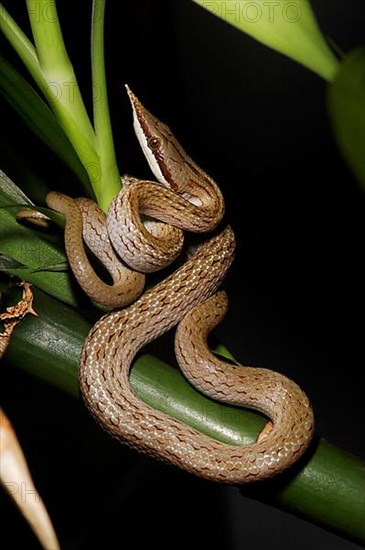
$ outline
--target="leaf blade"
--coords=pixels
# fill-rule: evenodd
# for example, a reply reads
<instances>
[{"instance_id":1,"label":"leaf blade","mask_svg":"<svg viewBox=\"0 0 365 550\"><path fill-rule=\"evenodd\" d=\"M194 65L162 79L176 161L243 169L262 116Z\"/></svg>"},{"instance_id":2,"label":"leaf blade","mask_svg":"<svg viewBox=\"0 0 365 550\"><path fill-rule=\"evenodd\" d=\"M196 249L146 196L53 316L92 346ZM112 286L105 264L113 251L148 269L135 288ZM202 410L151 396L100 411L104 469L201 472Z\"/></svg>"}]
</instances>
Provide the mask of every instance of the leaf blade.
<instances>
[{"instance_id":1,"label":"leaf blade","mask_svg":"<svg viewBox=\"0 0 365 550\"><path fill-rule=\"evenodd\" d=\"M48 239L47 235L42 235L16 222L16 212L1 207L7 205L9 200L13 203L18 199L22 204L31 202L13 182L0 170L0 249L1 253L28 267L25 268L10 268L6 272L24 279L56 298L71 305L78 305L78 300L69 273L53 271L36 271L39 266L64 264L68 261L63 250Z\"/></svg>"},{"instance_id":2,"label":"leaf blade","mask_svg":"<svg viewBox=\"0 0 365 550\"><path fill-rule=\"evenodd\" d=\"M364 160L365 152L365 46L354 50L347 55L341 65L336 78L328 90L328 107L332 124L337 141L344 157L364 191L365 189L365 164Z\"/></svg>"},{"instance_id":3,"label":"leaf blade","mask_svg":"<svg viewBox=\"0 0 365 550\"><path fill-rule=\"evenodd\" d=\"M321 32L308 0L303 0L299 2L290 2L286 0L278 0L274 2L245 2L213 0L192 0L197 4L211 13L229 23L258 41L301 64L328 81L333 79L337 70L337 60L327 44Z\"/></svg>"}]
</instances>

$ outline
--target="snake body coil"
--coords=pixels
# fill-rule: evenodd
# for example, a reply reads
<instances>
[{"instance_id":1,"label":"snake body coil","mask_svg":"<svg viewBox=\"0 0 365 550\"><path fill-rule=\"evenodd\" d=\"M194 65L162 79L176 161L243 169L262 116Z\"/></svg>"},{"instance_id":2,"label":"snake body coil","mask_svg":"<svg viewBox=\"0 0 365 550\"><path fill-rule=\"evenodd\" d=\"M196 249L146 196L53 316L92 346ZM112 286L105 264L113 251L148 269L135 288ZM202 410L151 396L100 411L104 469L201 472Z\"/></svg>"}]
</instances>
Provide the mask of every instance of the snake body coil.
<instances>
[{"instance_id":1,"label":"snake body coil","mask_svg":"<svg viewBox=\"0 0 365 550\"><path fill-rule=\"evenodd\" d=\"M217 291L233 260L235 241L232 228L227 228L199 247L193 256L170 276L146 292L125 309L119 309L106 314L94 326L84 344L80 361L80 386L86 404L97 421L113 436L133 447L205 478L227 483L241 483L271 477L294 463L307 449L313 434L313 412L308 398L294 382L282 375L267 369L227 364L209 352L206 340L208 334L223 318L227 305L225 293ZM87 231L87 226L93 226L94 215L85 202L75 201L57 193L49 194L48 204L66 215L66 248L71 266L83 288L97 300L103 299L103 292L113 293L116 289L97 280L90 270L81 241L82 225L84 238L104 262L98 248L107 249L106 256L122 263L113 279L122 304L130 303L142 292L144 277L141 272L153 271L172 262L182 248L182 230L201 232L213 229L223 217L224 207L222 196L216 184L185 153L168 128L146 110L134 95L128 90L133 108L135 129L145 154L160 183L146 182L129 178L123 191L113 200L107 219L98 211L98 230ZM178 324L175 347L179 364L185 375L195 387L210 397L230 404L249 407L265 413L272 421L253 445L242 447L218 442L142 402L132 391L129 382L129 373L134 357L141 347L170 329ZM122 283L122 271L128 278L126 295L117 286ZM155 217L158 221L143 220L142 215ZM101 292L92 290L99 285Z\"/></svg>"}]
</instances>

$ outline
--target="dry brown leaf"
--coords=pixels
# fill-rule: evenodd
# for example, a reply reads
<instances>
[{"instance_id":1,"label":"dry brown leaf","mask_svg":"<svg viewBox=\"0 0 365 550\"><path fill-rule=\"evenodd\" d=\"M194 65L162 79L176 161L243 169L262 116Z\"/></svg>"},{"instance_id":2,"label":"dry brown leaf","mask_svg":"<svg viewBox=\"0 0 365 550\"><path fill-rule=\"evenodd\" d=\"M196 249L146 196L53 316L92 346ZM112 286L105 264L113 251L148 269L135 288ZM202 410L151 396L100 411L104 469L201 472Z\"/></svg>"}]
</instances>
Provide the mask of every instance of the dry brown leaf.
<instances>
[{"instance_id":1,"label":"dry brown leaf","mask_svg":"<svg viewBox=\"0 0 365 550\"><path fill-rule=\"evenodd\" d=\"M33 530L44 550L60 550L60 546L47 511L36 489L27 465L27 463L17 438L13 427L2 409L0 409L0 481L16 504L27 521Z\"/></svg>"},{"instance_id":2,"label":"dry brown leaf","mask_svg":"<svg viewBox=\"0 0 365 550\"><path fill-rule=\"evenodd\" d=\"M4 329L0 334L0 358L4 355L11 338L12 333L15 328L27 314L37 315L33 307L33 295L30 283L23 281L18 284L23 288L23 295L21 300L16 305L8 307L5 312L0 314L0 322L2 322Z\"/></svg>"}]
</instances>

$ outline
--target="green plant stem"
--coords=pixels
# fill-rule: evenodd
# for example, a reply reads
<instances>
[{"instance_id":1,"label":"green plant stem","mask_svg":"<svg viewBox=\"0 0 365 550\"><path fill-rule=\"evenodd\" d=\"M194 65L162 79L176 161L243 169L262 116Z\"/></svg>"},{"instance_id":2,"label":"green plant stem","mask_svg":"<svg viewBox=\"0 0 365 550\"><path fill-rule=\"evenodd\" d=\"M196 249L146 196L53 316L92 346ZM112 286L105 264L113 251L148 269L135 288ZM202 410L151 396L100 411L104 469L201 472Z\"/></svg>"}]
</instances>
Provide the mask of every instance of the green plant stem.
<instances>
[{"instance_id":1,"label":"green plant stem","mask_svg":"<svg viewBox=\"0 0 365 550\"><path fill-rule=\"evenodd\" d=\"M0 7L0 28L22 60L44 95L54 114L86 171L98 203L106 211L112 199L121 188L121 184L115 155L108 102L104 58L104 26L105 0L93 0L91 54L93 86L93 101L95 132L88 116L81 94L74 70L66 50L54 0L27 0L27 6L35 47L33 45L4 8Z\"/></svg>"},{"instance_id":2,"label":"green plant stem","mask_svg":"<svg viewBox=\"0 0 365 550\"><path fill-rule=\"evenodd\" d=\"M359 458L338 448L322 438L315 441L312 458L298 476L293 478L290 483L280 485L275 482L254 492L254 496L261 500L288 510L331 530L351 540L365 544L364 510L365 470L365 462Z\"/></svg>"},{"instance_id":3,"label":"green plant stem","mask_svg":"<svg viewBox=\"0 0 365 550\"><path fill-rule=\"evenodd\" d=\"M16 51L46 98L55 115L69 139L88 174L91 184L100 173L100 163L96 148L95 135L84 105L74 71L65 49L54 0L27 0L27 7L33 35L36 47L34 47L5 9L1 7L0 16L0 28Z\"/></svg>"},{"instance_id":4,"label":"green plant stem","mask_svg":"<svg viewBox=\"0 0 365 550\"><path fill-rule=\"evenodd\" d=\"M56 114L60 119L65 127L69 129L69 134L73 137L74 123L76 122L79 136L80 132L91 148L95 147L95 138L93 129L85 108L74 70L66 50L59 22L55 0L27 0L27 7L38 59L48 87L43 91Z\"/></svg>"},{"instance_id":5,"label":"green plant stem","mask_svg":"<svg viewBox=\"0 0 365 550\"><path fill-rule=\"evenodd\" d=\"M363 519L363 502L365 478L365 462L335 447L322 439L317 438L304 461L291 471L266 483L243 486L241 491L246 495L281 507L357 542L365 543L365 523ZM6 355L8 363L23 369L73 395L78 396L77 366L83 342L92 325L78 312L39 291L35 291L35 306L39 318L27 317L15 331ZM131 385L139 397L151 405L213 437L229 443L243 445L254 441L265 422L262 417L252 412L219 404L206 398L194 390L184 379L178 370L171 367L151 355L142 355L136 361L131 373Z\"/></svg>"},{"instance_id":6,"label":"green plant stem","mask_svg":"<svg viewBox=\"0 0 365 550\"><path fill-rule=\"evenodd\" d=\"M78 156L87 172L92 186L94 180L98 178L100 171L100 162L96 147L95 135L83 101L74 71L65 47L59 23L56 7L54 0L27 0L27 6L37 54L44 79L42 91L55 115L73 146Z\"/></svg>"},{"instance_id":7,"label":"green plant stem","mask_svg":"<svg viewBox=\"0 0 365 550\"><path fill-rule=\"evenodd\" d=\"M106 79L104 55L104 34L105 0L93 0L92 23L91 46L91 56L93 95L94 124L96 136L98 153L100 158L101 172L100 177L94 184L94 188L100 207L107 211L110 203L121 187L121 183L115 155L108 101Z\"/></svg>"},{"instance_id":8,"label":"green plant stem","mask_svg":"<svg viewBox=\"0 0 365 550\"><path fill-rule=\"evenodd\" d=\"M33 45L11 16L1 4L0 6L0 29L8 40L21 59L40 88L43 88L45 84L44 75L43 75L35 49Z\"/></svg>"}]
</instances>

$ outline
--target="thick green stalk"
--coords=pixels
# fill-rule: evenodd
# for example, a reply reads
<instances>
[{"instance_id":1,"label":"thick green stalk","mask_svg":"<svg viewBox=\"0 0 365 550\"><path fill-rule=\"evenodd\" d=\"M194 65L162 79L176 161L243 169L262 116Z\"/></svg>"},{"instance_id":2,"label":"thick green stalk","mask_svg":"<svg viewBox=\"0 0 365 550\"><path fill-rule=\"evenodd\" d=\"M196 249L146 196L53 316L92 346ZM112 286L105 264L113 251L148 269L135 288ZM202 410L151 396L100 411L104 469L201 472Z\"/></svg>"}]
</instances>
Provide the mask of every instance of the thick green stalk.
<instances>
[{"instance_id":1,"label":"thick green stalk","mask_svg":"<svg viewBox=\"0 0 365 550\"><path fill-rule=\"evenodd\" d=\"M266 483L242 487L243 494L277 505L355 541L365 543L365 523L363 519L363 502L365 478L365 462L341 450L321 439L317 438L304 460L290 472ZM6 355L7 360L13 365L22 368L73 395L78 396L77 365L83 341L91 326L78 312L36 290L35 295L35 307L40 317L27 317L15 331ZM228 443L243 445L254 441L265 422L263 418L251 412L219 404L204 397L193 389L183 378L179 371L150 355L142 355L136 362L131 373L131 385L139 397L151 405L215 438Z\"/></svg>"},{"instance_id":2,"label":"thick green stalk","mask_svg":"<svg viewBox=\"0 0 365 550\"><path fill-rule=\"evenodd\" d=\"M94 189L100 205L106 212L111 201L121 188L121 183L115 155L108 101L104 55L104 34L105 0L93 0L92 20L91 53L93 96L94 124L101 169L100 177L94 181Z\"/></svg>"}]
</instances>

